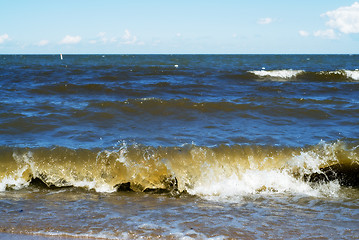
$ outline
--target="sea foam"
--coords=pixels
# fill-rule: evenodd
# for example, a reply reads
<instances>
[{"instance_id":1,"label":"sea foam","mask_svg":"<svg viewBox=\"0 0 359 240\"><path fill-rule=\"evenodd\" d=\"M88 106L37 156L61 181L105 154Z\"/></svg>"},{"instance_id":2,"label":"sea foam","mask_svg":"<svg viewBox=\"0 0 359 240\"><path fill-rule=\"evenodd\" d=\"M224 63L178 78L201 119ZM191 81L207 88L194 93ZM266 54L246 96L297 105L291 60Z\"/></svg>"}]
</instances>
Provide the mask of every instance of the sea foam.
<instances>
[{"instance_id":1,"label":"sea foam","mask_svg":"<svg viewBox=\"0 0 359 240\"><path fill-rule=\"evenodd\" d=\"M13 175L5 176L4 178L0 179L0 191L4 191L9 188L13 189L18 190L29 185L29 183L27 179L22 177L24 173L27 169L27 167L22 167L24 168L19 169L12 174Z\"/></svg>"}]
</instances>

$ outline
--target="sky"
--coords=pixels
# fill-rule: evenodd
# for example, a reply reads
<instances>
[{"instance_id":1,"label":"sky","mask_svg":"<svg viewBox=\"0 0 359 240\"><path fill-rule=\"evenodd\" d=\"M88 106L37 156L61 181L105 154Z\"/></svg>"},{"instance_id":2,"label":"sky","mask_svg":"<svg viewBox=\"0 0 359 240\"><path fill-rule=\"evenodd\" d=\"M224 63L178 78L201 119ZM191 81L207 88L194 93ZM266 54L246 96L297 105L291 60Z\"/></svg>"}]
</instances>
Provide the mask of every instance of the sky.
<instances>
[{"instance_id":1,"label":"sky","mask_svg":"<svg viewBox=\"0 0 359 240\"><path fill-rule=\"evenodd\" d=\"M0 54L55 54L59 53L86 54L276 54L359 54L359 1L347 0L232 0L130 0L0 0Z\"/></svg>"}]
</instances>

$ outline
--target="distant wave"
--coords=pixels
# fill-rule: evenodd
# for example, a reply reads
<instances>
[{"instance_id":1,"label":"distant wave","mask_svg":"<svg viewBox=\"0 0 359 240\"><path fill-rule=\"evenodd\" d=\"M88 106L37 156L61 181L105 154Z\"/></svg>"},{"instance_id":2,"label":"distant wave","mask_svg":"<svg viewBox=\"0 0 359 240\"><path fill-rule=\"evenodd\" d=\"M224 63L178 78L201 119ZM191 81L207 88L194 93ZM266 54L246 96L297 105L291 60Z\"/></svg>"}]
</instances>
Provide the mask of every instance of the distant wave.
<instances>
[{"instance_id":1,"label":"distant wave","mask_svg":"<svg viewBox=\"0 0 359 240\"><path fill-rule=\"evenodd\" d=\"M79 187L104 192L124 191L188 193L203 196L227 196L259 193L288 192L311 195L334 194L342 185L351 186L358 186L359 155L358 148L340 141L332 143L322 143L302 149L289 147L283 148L266 146L246 145L207 147L188 145L177 147L155 147L139 145L128 145L124 143L116 150L109 150L71 149L62 147L48 148L22 148L0 147L0 152L3 159L0 166L0 191L11 189L19 189L30 186L45 187Z\"/></svg>"},{"instance_id":2,"label":"distant wave","mask_svg":"<svg viewBox=\"0 0 359 240\"><path fill-rule=\"evenodd\" d=\"M316 81L343 81L352 80L359 81L359 70L345 70L327 71L313 72L309 72L302 70L298 70L287 69L283 70L270 70L248 71L248 72L253 74L261 78L267 78L282 79L286 80L291 79L305 80Z\"/></svg>"}]
</instances>

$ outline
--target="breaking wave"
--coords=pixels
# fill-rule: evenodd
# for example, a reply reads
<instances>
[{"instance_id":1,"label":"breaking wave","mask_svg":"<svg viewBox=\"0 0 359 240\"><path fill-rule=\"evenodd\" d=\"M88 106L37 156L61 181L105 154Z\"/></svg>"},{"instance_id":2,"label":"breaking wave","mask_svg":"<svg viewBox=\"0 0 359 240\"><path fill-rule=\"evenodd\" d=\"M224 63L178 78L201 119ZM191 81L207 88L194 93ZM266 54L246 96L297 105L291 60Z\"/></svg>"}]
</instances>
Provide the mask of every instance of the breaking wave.
<instances>
[{"instance_id":1,"label":"breaking wave","mask_svg":"<svg viewBox=\"0 0 359 240\"><path fill-rule=\"evenodd\" d=\"M120 147L111 150L89 149L73 149L61 147L47 148L22 148L0 147L0 191L5 191L11 189L19 189L35 185L40 185L51 188L56 187L76 187L103 192L127 191L148 192L167 192L175 194L186 193L194 195L209 197L228 197L242 195L262 193L292 193L316 196L336 195L342 185L355 187L359 186L358 176L359 164L359 151L358 146L350 145L340 141L332 143L322 143L304 148L235 145L231 146L223 145L215 147L205 147L193 145L186 145L179 147L155 147L122 143Z\"/></svg>"}]
</instances>

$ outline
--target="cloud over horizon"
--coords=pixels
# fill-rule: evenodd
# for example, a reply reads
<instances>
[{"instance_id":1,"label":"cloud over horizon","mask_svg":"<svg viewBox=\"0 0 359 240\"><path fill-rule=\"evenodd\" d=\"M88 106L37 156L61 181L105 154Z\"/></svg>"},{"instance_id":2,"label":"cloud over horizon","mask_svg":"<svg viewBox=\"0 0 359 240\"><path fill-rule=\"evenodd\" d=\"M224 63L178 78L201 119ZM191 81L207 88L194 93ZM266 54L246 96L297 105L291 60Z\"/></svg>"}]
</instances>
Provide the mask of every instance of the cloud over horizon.
<instances>
[{"instance_id":1,"label":"cloud over horizon","mask_svg":"<svg viewBox=\"0 0 359 240\"><path fill-rule=\"evenodd\" d=\"M99 32L97 35L97 39L91 40L90 42L91 44L95 44L99 42L104 44L117 42L117 38L115 37L108 37L106 32Z\"/></svg>"},{"instance_id":2,"label":"cloud over horizon","mask_svg":"<svg viewBox=\"0 0 359 240\"><path fill-rule=\"evenodd\" d=\"M49 41L47 40L42 40L40 41L35 45L40 46L44 46L49 44Z\"/></svg>"},{"instance_id":3,"label":"cloud over horizon","mask_svg":"<svg viewBox=\"0 0 359 240\"><path fill-rule=\"evenodd\" d=\"M5 33L6 34L0 35L0 44L4 43L5 41L10 40L9 35Z\"/></svg>"},{"instance_id":4,"label":"cloud over horizon","mask_svg":"<svg viewBox=\"0 0 359 240\"><path fill-rule=\"evenodd\" d=\"M316 37L320 37L328 39L336 39L337 37L337 36L334 30L332 29L328 29L324 30L321 30L315 31L313 35Z\"/></svg>"},{"instance_id":5,"label":"cloud over horizon","mask_svg":"<svg viewBox=\"0 0 359 240\"><path fill-rule=\"evenodd\" d=\"M263 25L269 24L273 22L273 19L271 18L262 18L258 20L257 23Z\"/></svg>"},{"instance_id":6,"label":"cloud over horizon","mask_svg":"<svg viewBox=\"0 0 359 240\"><path fill-rule=\"evenodd\" d=\"M123 44L129 45L137 43L137 36L132 35L128 29L125 29L125 32L123 36L122 35L122 40L124 40L120 43Z\"/></svg>"},{"instance_id":7,"label":"cloud over horizon","mask_svg":"<svg viewBox=\"0 0 359 240\"><path fill-rule=\"evenodd\" d=\"M60 44L76 44L80 42L81 41L81 37L79 36L73 36L67 35L61 40Z\"/></svg>"},{"instance_id":8,"label":"cloud over horizon","mask_svg":"<svg viewBox=\"0 0 359 240\"><path fill-rule=\"evenodd\" d=\"M305 37L309 36L310 35L307 31L301 30L298 32L300 36Z\"/></svg>"}]
</instances>

